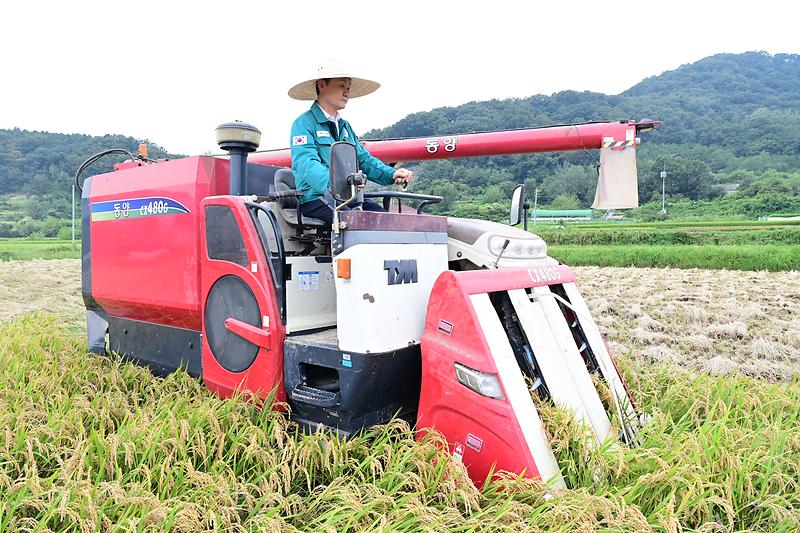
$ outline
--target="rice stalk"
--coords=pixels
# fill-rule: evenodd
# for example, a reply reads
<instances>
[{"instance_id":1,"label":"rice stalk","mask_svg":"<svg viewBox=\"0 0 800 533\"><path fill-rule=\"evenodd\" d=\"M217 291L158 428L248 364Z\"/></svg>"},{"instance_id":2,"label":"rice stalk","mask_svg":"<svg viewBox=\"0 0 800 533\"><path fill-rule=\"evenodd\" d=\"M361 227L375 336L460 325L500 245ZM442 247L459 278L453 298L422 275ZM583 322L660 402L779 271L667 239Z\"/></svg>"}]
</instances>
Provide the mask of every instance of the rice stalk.
<instances>
[{"instance_id":1,"label":"rice stalk","mask_svg":"<svg viewBox=\"0 0 800 533\"><path fill-rule=\"evenodd\" d=\"M653 415L637 448L627 448L610 440L597 447L570 414L542 402L536 403L570 488L561 490L501 471L479 491L467 478L464 464L453 461L441 436L432 431L419 441L405 422L397 421L342 441L326 432L304 436L282 413L259 408L242 396L220 400L183 372L156 379L147 370L110 358L85 355L82 342L61 331L51 316L27 315L0 326L0 519L0 531L308 531L743 531L795 531L800 529L800 389L798 382L771 383L739 375L688 374L671 367L648 368L628 357L617 361L640 409Z\"/></svg>"}]
</instances>

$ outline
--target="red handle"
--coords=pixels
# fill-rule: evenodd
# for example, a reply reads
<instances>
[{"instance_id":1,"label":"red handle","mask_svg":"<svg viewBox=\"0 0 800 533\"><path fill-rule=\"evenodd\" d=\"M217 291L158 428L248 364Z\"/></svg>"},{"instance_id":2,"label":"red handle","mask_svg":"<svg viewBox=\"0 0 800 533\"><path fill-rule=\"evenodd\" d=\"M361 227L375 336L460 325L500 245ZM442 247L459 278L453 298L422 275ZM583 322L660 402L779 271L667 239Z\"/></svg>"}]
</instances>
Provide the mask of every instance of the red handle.
<instances>
[{"instance_id":1,"label":"red handle","mask_svg":"<svg viewBox=\"0 0 800 533\"><path fill-rule=\"evenodd\" d=\"M259 328L231 317L228 317L224 323L226 329L246 340L258 346L269 350L270 333L268 329Z\"/></svg>"}]
</instances>

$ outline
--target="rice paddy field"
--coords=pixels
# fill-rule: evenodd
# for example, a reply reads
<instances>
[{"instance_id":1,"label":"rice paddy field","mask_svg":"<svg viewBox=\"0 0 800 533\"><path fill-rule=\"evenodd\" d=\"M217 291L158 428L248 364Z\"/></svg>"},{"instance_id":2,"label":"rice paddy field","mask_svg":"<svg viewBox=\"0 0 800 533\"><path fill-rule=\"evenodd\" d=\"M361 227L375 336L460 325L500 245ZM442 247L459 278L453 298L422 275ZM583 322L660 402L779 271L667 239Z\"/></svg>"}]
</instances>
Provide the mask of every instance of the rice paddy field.
<instances>
[{"instance_id":1,"label":"rice paddy field","mask_svg":"<svg viewBox=\"0 0 800 533\"><path fill-rule=\"evenodd\" d=\"M549 255L566 264L573 265L640 267L651 268L655 267L719 269L734 268L752 271L781 271L800 270L800 245L794 246L756 244L758 245L553 245L548 248Z\"/></svg>"},{"instance_id":2,"label":"rice paddy field","mask_svg":"<svg viewBox=\"0 0 800 533\"><path fill-rule=\"evenodd\" d=\"M651 223L615 222L568 222L564 224L548 223L528 227L548 242L550 255L567 264L579 266L657 267L683 268L785 271L800 270L800 221L791 220L775 221L731 221L667 221ZM59 259L80 258L80 243L48 238L0 239L0 260Z\"/></svg>"},{"instance_id":3,"label":"rice paddy field","mask_svg":"<svg viewBox=\"0 0 800 533\"><path fill-rule=\"evenodd\" d=\"M800 224L796 221L725 221L687 222L671 221L652 223L611 223L607 222L587 223L545 224L532 229L548 242L550 255L569 265L656 267L783 271L800 270Z\"/></svg>"},{"instance_id":4,"label":"rice paddy field","mask_svg":"<svg viewBox=\"0 0 800 533\"><path fill-rule=\"evenodd\" d=\"M326 434L302 435L278 412L258 409L243 398L222 400L205 391L201 383L181 373L158 379L146 370L105 357L85 355L78 259L5 261L0 269L0 482L0 531L664 531L800 531L800 274L793 272L651 268L578 267L574 269L589 307L614 352L639 408L653 416L635 449L611 442L594 449L569 415L551 405L538 405L569 488L563 489L506 475L475 489L462 466L443 450L435 435L419 443L408 426L396 422L343 442Z\"/></svg>"},{"instance_id":5,"label":"rice paddy field","mask_svg":"<svg viewBox=\"0 0 800 533\"><path fill-rule=\"evenodd\" d=\"M35 239L5 238L0 238L0 261L14 260L47 259L79 258L81 253L80 240L74 243L69 240L62 240L49 238Z\"/></svg>"}]
</instances>

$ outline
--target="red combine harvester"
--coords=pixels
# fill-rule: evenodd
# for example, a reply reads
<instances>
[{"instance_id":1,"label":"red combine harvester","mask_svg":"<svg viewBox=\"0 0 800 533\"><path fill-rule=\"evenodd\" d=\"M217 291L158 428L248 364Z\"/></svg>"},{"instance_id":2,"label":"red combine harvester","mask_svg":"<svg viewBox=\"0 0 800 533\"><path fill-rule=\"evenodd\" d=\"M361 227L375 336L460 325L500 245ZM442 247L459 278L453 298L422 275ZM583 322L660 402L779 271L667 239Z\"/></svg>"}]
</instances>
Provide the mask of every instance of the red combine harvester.
<instances>
[{"instance_id":1,"label":"red combine harvester","mask_svg":"<svg viewBox=\"0 0 800 533\"><path fill-rule=\"evenodd\" d=\"M545 243L534 234L498 223L423 214L425 206L442 198L399 191L363 192L353 146L339 142L331 148L331 191L339 206L332 227L300 215L288 151L254 153L261 135L254 127L234 122L217 128L217 139L231 158L197 157L155 162L139 158L115 166L115 171L86 178L82 194L82 290L87 312L89 350L98 353L112 351L164 374L182 367L223 397L241 391L289 404L290 417L309 430L323 425L345 435L399 416L419 429L434 428L445 436L455 457L464 462L472 479L480 485L491 471L504 470L564 483L531 395L535 395L570 409L599 443L612 435L611 417L621 420L621 440L633 442L641 422L612 358L568 268L547 256ZM635 150L641 132L659 126L658 122L617 122L365 143L374 155L388 162L561 150L602 150L596 207L632 207L636 197ZM419 202L416 214L366 212L357 208L365 196ZM614 406L603 406L591 377L603 379L614 397ZM516 193L512 216L518 220L523 199Z\"/></svg>"}]
</instances>

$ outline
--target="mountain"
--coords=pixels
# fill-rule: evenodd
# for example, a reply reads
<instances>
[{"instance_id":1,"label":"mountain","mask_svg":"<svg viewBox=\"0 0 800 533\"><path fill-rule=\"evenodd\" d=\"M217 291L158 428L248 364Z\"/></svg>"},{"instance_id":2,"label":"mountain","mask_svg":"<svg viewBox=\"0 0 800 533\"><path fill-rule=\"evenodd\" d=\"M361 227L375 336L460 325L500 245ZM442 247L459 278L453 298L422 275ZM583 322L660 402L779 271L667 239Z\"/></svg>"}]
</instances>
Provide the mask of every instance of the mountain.
<instances>
[{"instance_id":1,"label":"mountain","mask_svg":"<svg viewBox=\"0 0 800 533\"><path fill-rule=\"evenodd\" d=\"M663 121L662 127L645 135L639 151L640 198L643 202L660 193L660 171L670 165L674 179L667 184L667 193L693 199L708 198L721 193L717 183L750 181L770 170L787 173L800 171L800 55L749 52L740 54L718 54L644 80L616 96L592 92L564 91L545 96L476 102L411 114L389 127L369 132L363 138L389 138L440 135L511 128L539 127L554 124L635 119L657 119ZM425 174L446 176L460 195L477 194L482 184L508 191L514 183L525 182L544 193L543 201L551 201L560 195L572 196L580 205L586 205L592 200L595 176L592 157L580 152L425 162L419 166ZM445 186L425 187L421 179L417 186L420 191L441 192Z\"/></svg>"},{"instance_id":2,"label":"mountain","mask_svg":"<svg viewBox=\"0 0 800 533\"><path fill-rule=\"evenodd\" d=\"M0 129L0 237L13 237L69 235L68 229L71 215L71 188L77 168L90 155L112 148L124 148L135 154L141 141L148 144L150 158L172 157L164 149L149 141L118 135L93 136L76 134L62 134L14 129ZM84 176L110 171L114 163L123 160L124 156L103 158L92 166Z\"/></svg>"},{"instance_id":3,"label":"mountain","mask_svg":"<svg viewBox=\"0 0 800 533\"><path fill-rule=\"evenodd\" d=\"M664 121L662 128L647 136L647 143L692 144L729 149L739 157L767 152L774 155L800 156L800 55L749 52L740 54L718 54L647 79L616 96L592 92L562 91L549 96L537 95L526 98L476 102L412 114L389 127L369 132L364 138L388 138L451 134L512 128L534 127L575 122L652 118Z\"/></svg>"},{"instance_id":4,"label":"mountain","mask_svg":"<svg viewBox=\"0 0 800 533\"><path fill-rule=\"evenodd\" d=\"M169 157L164 149L150 141L119 135L94 136L79 134L64 134L16 129L0 129L0 193L18 192L34 194L40 194L57 185L60 189L66 181L70 183L77 168L89 155L111 148L124 148L135 154L140 143L148 144L150 157L155 158ZM108 158L97 163L92 169L98 171L111 171L114 162L123 158ZM66 193L70 193L70 186L66 185Z\"/></svg>"},{"instance_id":5,"label":"mountain","mask_svg":"<svg viewBox=\"0 0 800 533\"><path fill-rule=\"evenodd\" d=\"M730 150L737 156L751 156L764 152L775 155L800 156L800 56L785 54L770 55L762 52L751 52L742 54L719 54L642 81L621 94L627 110L638 109L647 114L660 114L666 123L655 140L674 144L695 143L705 146L720 146Z\"/></svg>"}]
</instances>

